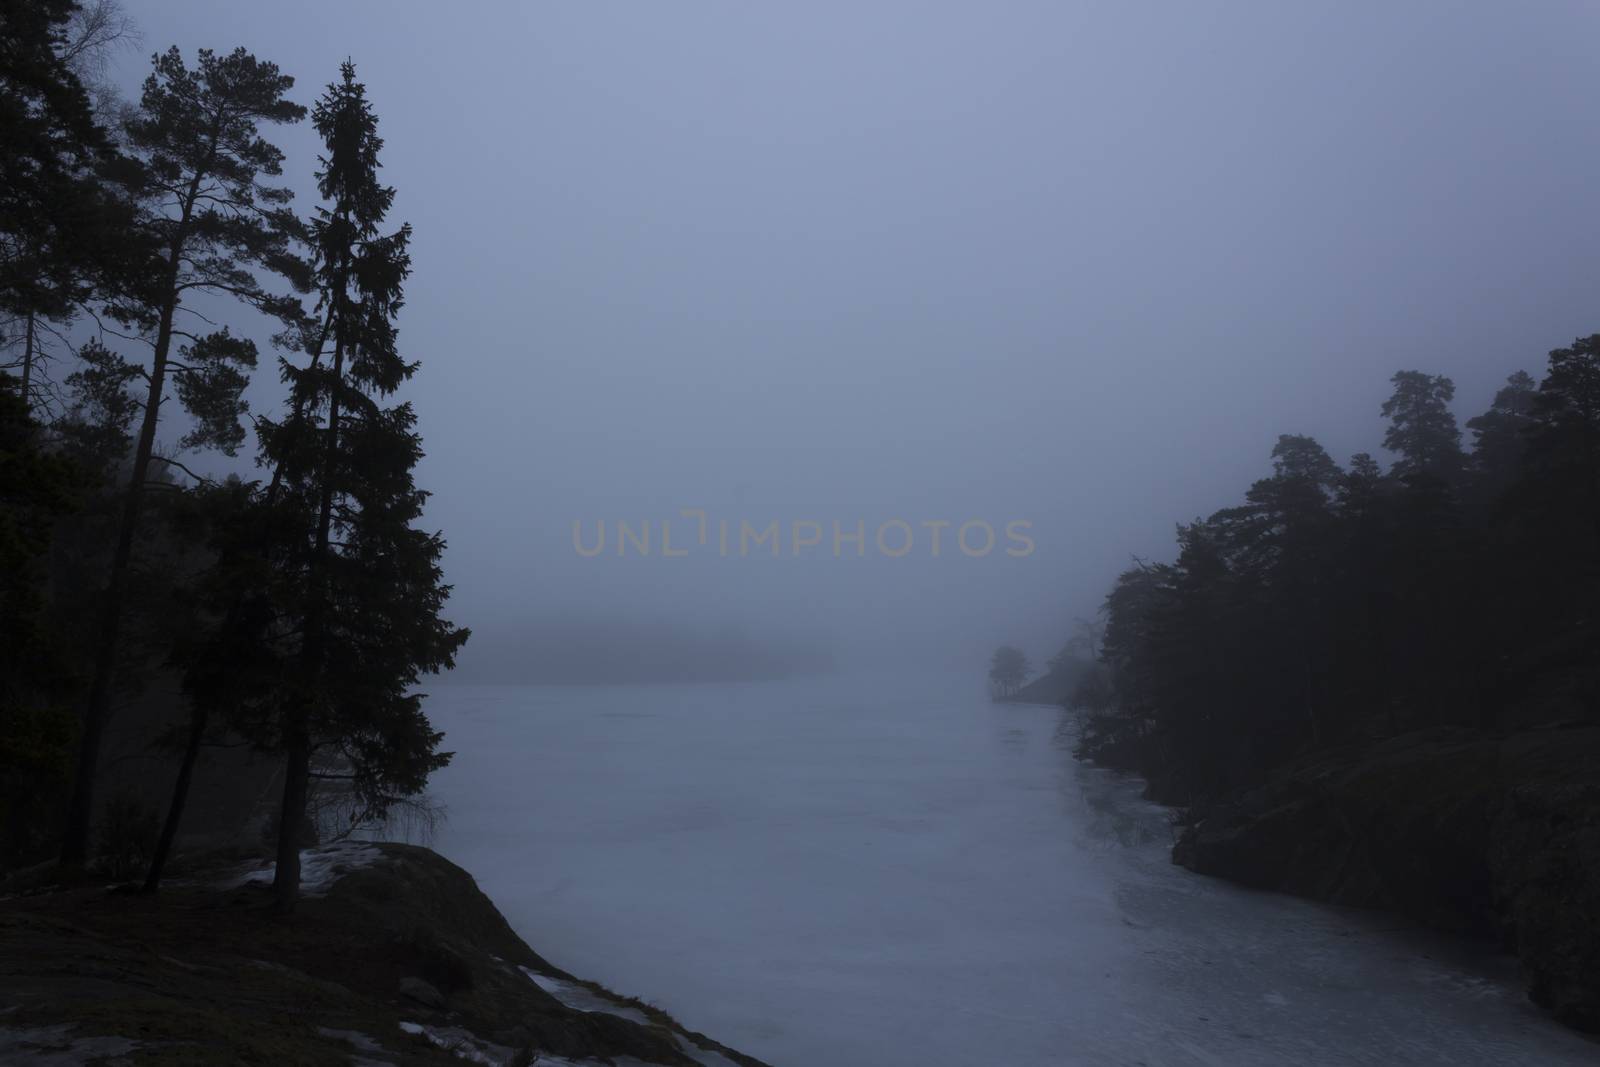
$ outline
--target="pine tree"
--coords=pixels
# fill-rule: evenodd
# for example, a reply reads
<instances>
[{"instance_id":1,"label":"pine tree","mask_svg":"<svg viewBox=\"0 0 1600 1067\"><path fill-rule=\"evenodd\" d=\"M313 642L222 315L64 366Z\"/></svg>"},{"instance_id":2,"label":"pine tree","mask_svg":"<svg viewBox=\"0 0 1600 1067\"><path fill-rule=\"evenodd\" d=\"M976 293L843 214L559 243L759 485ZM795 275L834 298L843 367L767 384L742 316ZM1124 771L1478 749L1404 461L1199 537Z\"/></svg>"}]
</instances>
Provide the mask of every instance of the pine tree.
<instances>
[{"instance_id":1,"label":"pine tree","mask_svg":"<svg viewBox=\"0 0 1600 1067\"><path fill-rule=\"evenodd\" d=\"M1014 646L1006 645L999 648L993 653L988 676L992 686L997 695L1006 697L1013 696L1022 686L1031 670L1025 652Z\"/></svg>"},{"instance_id":2,"label":"pine tree","mask_svg":"<svg viewBox=\"0 0 1600 1067\"><path fill-rule=\"evenodd\" d=\"M294 80L241 49L222 57L202 49L192 70L175 48L156 56L136 114L127 124L127 143L143 165L141 228L160 248L161 264L154 279L139 291L123 293L107 310L139 331L152 354L142 373L148 384L102 606L99 640L82 732L74 789L62 850L63 865L81 866L86 857L100 744L114 686L133 549L141 520L167 378L176 377L179 396L199 422L185 444L216 445L229 452L242 438L240 393L256 357L255 344L224 329L203 335L189 332L177 317L191 293L227 294L293 325L301 320L298 299L270 294L258 282L256 270L279 273L301 288L308 285L304 264L294 254L298 222L286 206L292 193L259 180L281 173L282 153L259 135L259 124L297 122L306 109L283 98Z\"/></svg>"},{"instance_id":3,"label":"pine tree","mask_svg":"<svg viewBox=\"0 0 1600 1067\"><path fill-rule=\"evenodd\" d=\"M39 374L48 339L57 333L51 322L68 318L100 281L113 276L131 277L145 265L150 250L131 225L131 207L114 179L128 178L128 167L95 117L89 94L74 71L74 60L99 48L105 35L88 40L73 36L82 11L73 0L5 0L0 5L0 101L0 211L0 319L5 320L5 343L15 345L21 398L32 409L39 386Z\"/></svg>"},{"instance_id":4,"label":"pine tree","mask_svg":"<svg viewBox=\"0 0 1600 1067\"><path fill-rule=\"evenodd\" d=\"M47 839L59 816L59 799L69 772L74 719L63 683L69 673L64 661L62 636L53 626L48 613L46 563L54 521L73 510L86 480L81 469L46 446L39 424L29 416L16 379L0 375L0 867L31 858L34 848Z\"/></svg>"},{"instance_id":5,"label":"pine tree","mask_svg":"<svg viewBox=\"0 0 1600 1067\"><path fill-rule=\"evenodd\" d=\"M178 623L167 662L181 671L182 691L188 703L189 720L169 807L146 873L143 892L156 892L183 818L196 765L211 725L218 720L248 738L260 738L260 711L280 683L286 663L273 642L271 548L286 532L273 526L267 498L258 485L233 477L219 483L204 484L182 495L181 518L193 544L204 544L209 561L191 581L176 591Z\"/></svg>"},{"instance_id":6,"label":"pine tree","mask_svg":"<svg viewBox=\"0 0 1600 1067\"><path fill-rule=\"evenodd\" d=\"M1259 637L1280 676L1280 696L1286 705L1302 707L1312 738L1321 738L1329 729L1319 705L1321 680L1328 671L1327 564L1332 553L1333 497L1341 477L1340 469L1317 441L1304 435L1281 435L1273 450L1274 476L1258 481L1248 490L1245 506L1220 511L1209 520L1230 567L1253 598L1260 616L1271 621Z\"/></svg>"},{"instance_id":7,"label":"pine tree","mask_svg":"<svg viewBox=\"0 0 1600 1067\"><path fill-rule=\"evenodd\" d=\"M287 758L274 890L279 908L291 909L298 895L301 838L312 774L326 772L349 782L358 821L379 816L397 800L420 792L430 772L448 761L413 689L420 675L448 668L468 633L439 617L450 588L441 582L442 537L415 528L428 495L414 485L413 468L423 453L410 404L383 404L417 369L398 354L395 323L409 269L409 225L381 233L395 190L379 182L377 119L348 61L313 110L313 121L327 148L316 178L324 203L310 226L324 338L304 366L280 363L291 392L291 413L283 422L262 421L263 456L275 467L273 509L302 520L303 528L282 560L298 646L293 652L292 682L278 704L276 742Z\"/></svg>"},{"instance_id":8,"label":"pine tree","mask_svg":"<svg viewBox=\"0 0 1600 1067\"><path fill-rule=\"evenodd\" d=\"M1503 490L1517 474L1537 400L1537 391L1534 379L1524 371L1517 371L1508 377L1506 385L1497 392L1489 409L1466 424L1474 439L1472 462L1474 473L1486 495L1493 497Z\"/></svg>"},{"instance_id":9,"label":"pine tree","mask_svg":"<svg viewBox=\"0 0 1600 1067\"><path fill-rule=\"evenodd\" d=\"M1460 433L1449 405L1454 396L1454 383L1447 377L1429 375L1419 371L1399 371L1391 378L1395 390L1382 407L1381 413L1390 423L1383 442L1385 448L1399 454L1392 473L1408 480L1424 478L1453 485L1458 481L1465 464L1460 445Z\"/></svg>"},{"instance_id":10,"label":"pine tree","mask_svg":"<svg viewBox=\"0 0 1600 1067\"><path fill-rule=\"evenodd\" d=\"M1591 335L1549 353L1547 371L1534 402L1519 481L1508 492L1507 536L1510 546L1522 562L1519 620L1549 643L1543 653L1552 663L1564 656L1583 663L1590 706L1600 706L1600 667L1600 626L1596 626L1596 604L1600 594L1600 486L1600 335Z\"/></svg>"},{"instance_id":11,"label":"pine tree","mask_svg":"<svg viewBox=\"0 0 1600 1067\"><path fill-rule=\"evenodd\" d=\"M1532 407L1528 454L1529 465L1534 475L1564 483L1570 506L1587 521L1591 533L1600 540L1600 334L1575 340L1570 347L1549 352L1548 371Z\"/></svg>"}]
</instances>

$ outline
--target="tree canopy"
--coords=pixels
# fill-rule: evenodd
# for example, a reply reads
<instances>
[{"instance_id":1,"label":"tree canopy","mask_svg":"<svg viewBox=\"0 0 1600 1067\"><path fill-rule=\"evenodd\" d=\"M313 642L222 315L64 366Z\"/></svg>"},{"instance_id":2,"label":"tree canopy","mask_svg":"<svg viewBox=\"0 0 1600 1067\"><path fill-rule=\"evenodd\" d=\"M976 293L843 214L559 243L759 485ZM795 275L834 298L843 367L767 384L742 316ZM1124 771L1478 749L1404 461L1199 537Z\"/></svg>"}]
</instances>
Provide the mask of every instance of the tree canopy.
<instances>
[{"instance_id":1,"label":"tree canopy","mask_svg":"<svg viewBox=\"0 0 1600 1067\"><path fill-rule=\"evenodd\" d=\"M1031 670L1025 653L1014 646L1007 645L999 647L993 654L988 675L993 690L1000 696L1010 696L1015 694L1026 681Z\"/></svg>"},{"instance_id":2,"label":"tree canopy","mask_svg":"<svg viewBox=\"0 0 1600 1067\"><path fill-rule=\"evenodd\" d=\"M1461 451L1450 378L1413 371L1398 372L1382 413L1389 423L1383 444L1396 457L1387 472L1369 453L1357 453L1342 470L1311 437L1283 435L1272 450L1273 473L1247 489L1244 502L1179 527L1175 561L1138 564L1121 574L1104 602L1103 673L1085 680L1077 702L1092 714L1085 750L1113 751L1151 777L1168 800L1198 804L1259 780L1272 767L1305 750L1437 725L1485 726L1540 715L1593 715L1600 704L1600 656L1593 619L1600 583L1594 547L1600 543L1600 334L1552 352L1542 384L1524 372L1513 373L1486 412L1467 421L1474 449Z\"/></svg>"}]
</instances>

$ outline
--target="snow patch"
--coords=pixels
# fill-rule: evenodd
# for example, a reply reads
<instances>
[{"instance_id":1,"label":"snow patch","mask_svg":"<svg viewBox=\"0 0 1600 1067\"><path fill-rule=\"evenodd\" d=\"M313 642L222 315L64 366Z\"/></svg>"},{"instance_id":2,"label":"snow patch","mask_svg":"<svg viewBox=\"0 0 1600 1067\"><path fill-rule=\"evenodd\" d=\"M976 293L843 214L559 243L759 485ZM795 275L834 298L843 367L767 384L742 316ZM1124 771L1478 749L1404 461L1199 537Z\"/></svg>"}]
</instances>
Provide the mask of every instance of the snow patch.
<instances>
[{"instance_id":1,"label":"snow patch","mask_svg":"<svg viewBox=\"0 0 1600 1067\"><path fill-rule=\"evenodd\" d=\"M541 973L520 965L519 970L543 990L553 996L565 1006L579 1011L609 1014L645 1026L655 1025L653 1020L636 1007L599 993L584 985ZM680 1051L703 1067L738 1067L731 1060L717 1052L701 1048L678 1032L671 1035ZM535 1061L541 1067L565 1067L578 1062L560 1058L542 1057ZM620 1057L615 1060L617 1067L647 1067L646 1062L629 1057Z\"/></svg>"},{"instance_id":2,"label":"snow patch","mask_svg":"<svg viewBox=\"0 0 1600 1067\"><path fill-rule=\"evenodd\" d=\"M610 1014L643 1025L651 1025L651 1021L643 1012L632 1006L604 996L582 985L536 972L523 965L520 970L533 982L567 1007L580 1011Z\"/></svg>"},{"instance_id":3,"label":"snow patch","mask_svg":"<svg viewBox=\"0 0 1600 1067\"><path fill-rule=\"evenodd\" d=\"M739 1067L732 1060L713 1050L703 1049L682 1037L675 1035L680 1050L703 1067Z\"/></svg>"},{"instance_id":4,"label":"snow patch","mask_svg":"<svg viewBox=\"0 0 1600 1067\"><path fill-rule=\"evenodd\" d=\"M300 853L301 871L300 895L305 898L323 897L341 877L350 872L371 866L382 860L382 851L371 843L355 841L342 841L305 850ZM261 867L253 867L230 875L217 884L219 888L233 889L248 885L270 885L275 875L275 862Z\"/></svg>"},{"instance_id":5,"label":"snow patch","mask_svg":"<svg viewBox=\"0 0 1600 1067\"><path fill-rule=\"evenodd\" d=\"M359 1051L378 1053L385 1051L379 1042L370 1036L360 1031L321 1026L317 1028L319 1035L343 1041L351 1045Z\"/></svg>"},{"instance_id":6,"label":"snow patch","mask_svg":"<svg viewBox=\"0 0 1600 1067\"><path fill-rule=\"evenodd\" d=\"M469 1062L494 1067L501 1067L511 1061L515 1054L513 1049L480 1039L469 1031L458 1027L438 1027L402 1020L398 1025L402 1031L410 1035L422 1037L431 1044Z\"/></svg>"},{"instance_id":7,"label":"snow patch","mask_svg":"<svg viewBox=\"0 0 1600 1067\"><path fill-rule=\"evenodd\" d=\"M75 1067L91 1061L119 1057L140 1047L140 1043L131 1039L113 1036L70 1036L75 1024L61 1024L52 1026L28 1028L0 1028L0 1062L31 1067Z\"/></svg>"}]
</instances>

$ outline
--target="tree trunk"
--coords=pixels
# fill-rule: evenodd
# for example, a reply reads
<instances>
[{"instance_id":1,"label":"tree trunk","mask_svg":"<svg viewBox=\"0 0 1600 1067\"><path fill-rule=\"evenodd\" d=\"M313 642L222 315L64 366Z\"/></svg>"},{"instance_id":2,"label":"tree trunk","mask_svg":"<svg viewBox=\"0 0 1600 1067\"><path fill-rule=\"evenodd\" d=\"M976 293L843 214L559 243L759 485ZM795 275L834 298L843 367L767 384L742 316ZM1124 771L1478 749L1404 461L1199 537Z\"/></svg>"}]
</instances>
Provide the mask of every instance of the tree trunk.
<instances>
[{"instance_id":1,"label":"tree trunk","mask_svg":"<svg viewBox=\"0 0 1600 1067\"><path fill-rule=\"evenodd\" d=\"M185 808L194 768L197 762L209 714L207 707L196 704L192 709L191 731L165 823L143 890L148 893L158 889L161 876ZM282 465L274 465L273 477L267 495L268 503L275 499L281 483ZM226 618L225 626L232 626L238 615L241 598L236 598ZM293 419L301 418L304 405L297 399L294 406ZM319 352L328 328L325 323L323 330L323 339L318 344ZM298 849L296 849L295 864L298 872ZM304 801L303 796L300 805L303 811Z\"/></svg>"},{"instance_id":2,"label":"tree trunk","mask_svg":"<svg viewBox=\"0 0 1600 1067\"><path fill-rule=\"evenodd\" d=\"M169 808L142 891L151 894L158 889L161 877L184 812L194 770L202 744L209 715L206 706L198 702L192 705L189 737Z\"/></svg>"},{"instance_id":3,"label":"tree trunk","mask_svg":"<svg viewBox=\"0 0 1600 1067\"><path fill-rule=\"evenodd\" d=\"M292 912L298 899L300 875L300 829L305 817L309 780L310 745L306 731L297 725L288 739L284 789L277 844L276 866L273 885L274 909L283 914Z\"/></svg>"},{"instance_id":4,"label":"tree trunk","mask_svg":"<svg viewBox=\"0 0 1600 1067\"><path fill-rule=\"evenodd\" d=\"M108 713L116 665L124 593L133 545L143 505L144 491L157 428L172 337L174 317L181 295L178 283L193 212L207 170L201 169L192 176L169 249L163 298L139 438L108 580L101 606L103 615L88 702L83 720L73 792L62 843L60 865L69 869L81 869L86 862L93 811L94 789L102 737ZM208 166L216 152L218 128L213 130Z\"/></svg>"},{"instance_id":5,"label":"tree trunk","mask_svg":"<svg viewBox=\"0 0 1600 1067\"><path fill-rule=\"evenodd\" d=\"M284 913L291 912L298 897L300 869L299 856L299 830L305 816L310 760L309 706L315 699L324 668L323 625L329 590L324 589L334 491L333 469L337 453L344 342L336 336L330 399L316 537L308 578L312 598L306 622L301 675L311 690L302 695L286 734L288 753L283 804L280 812L276 867L273 885L276 909Z\"/></svg>"},{"instance_id":6,"label":"tree trunk","mask_svg":"<svg viewBox=\"0 0 1600 1067\"><path fill-rule=\"evenodd\" d=\"M100 632L87 708L83 720L74 787L61 850L61 866L82 869L87 859L94 794L102 737L108 715L116 666L124 597L134 541L142 510L145 489L159 415L177 302L176 279L182 248L175 244L169 260L169 297L162 308L142 423L107 584L102 599Z\"/></svg>"}]
</instances>

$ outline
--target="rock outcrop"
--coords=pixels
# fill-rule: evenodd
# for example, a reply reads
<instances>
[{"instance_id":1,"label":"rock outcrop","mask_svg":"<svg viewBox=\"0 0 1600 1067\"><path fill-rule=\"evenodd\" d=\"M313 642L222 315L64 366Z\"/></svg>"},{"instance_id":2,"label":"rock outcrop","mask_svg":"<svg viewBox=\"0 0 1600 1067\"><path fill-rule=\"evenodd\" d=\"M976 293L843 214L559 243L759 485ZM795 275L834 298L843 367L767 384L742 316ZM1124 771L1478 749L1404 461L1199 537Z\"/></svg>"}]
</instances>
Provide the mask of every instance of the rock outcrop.
<instances>
[{"instance_id":1,"label":"rock outcrop","mask_svg":"<svg viewBox=\"0 0 1600 1067\"><path fill-rule=\"evenodd\" d=\"M303 861L317 876L316 889L288 919L272 914L263 872L220 867L196 869L154 898L86 888L35 891L0 900L0 1059L14 1064L75 1062L105 1054L150 1063L438 1064L463 1062L514 1065L618 1060L683 1067L763 1067L755 1060L684 1028L661 1010L567 975L538 956L517 936L466 871L424 848L387 844L310 850Z\"/></svg>"},{"instance_id":2,"label":"rock outcrop","mask_svg":"<svg viewBox=\"0 0 1600 1067\"><path fill-rule=\"evenodd\" d=\"M1430 731L1398 737L1366 749L1329 752L1279 770L1266 785L1210 809L1175 845L1173 860L1197 872L1337 903L1398 911L1432 927L1499 938L1519 957L1532 998L1572 1025L1600 1031L1600 728L1556 728L1492 737L1463 731Z\"/></svg>"}]
</instances>

